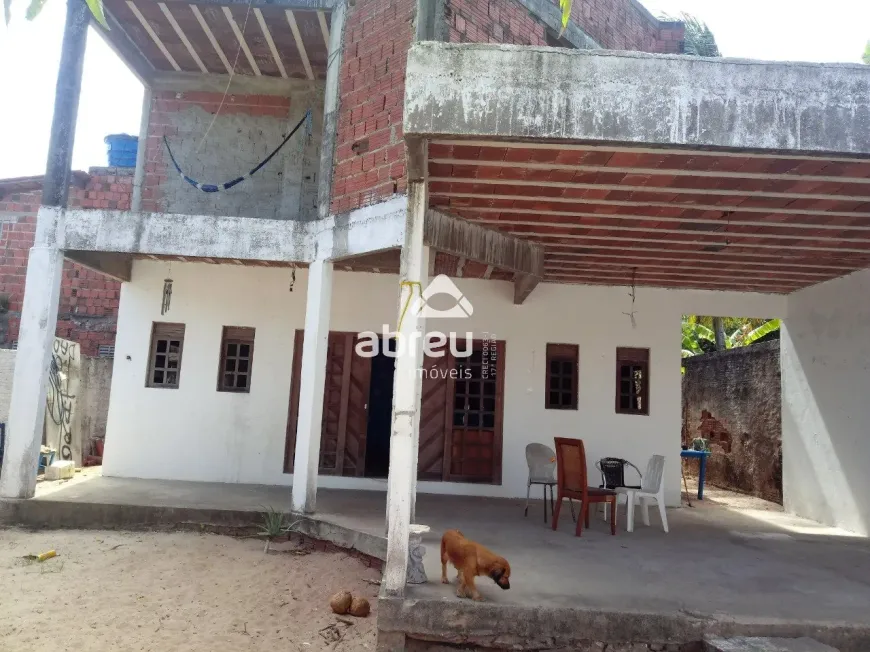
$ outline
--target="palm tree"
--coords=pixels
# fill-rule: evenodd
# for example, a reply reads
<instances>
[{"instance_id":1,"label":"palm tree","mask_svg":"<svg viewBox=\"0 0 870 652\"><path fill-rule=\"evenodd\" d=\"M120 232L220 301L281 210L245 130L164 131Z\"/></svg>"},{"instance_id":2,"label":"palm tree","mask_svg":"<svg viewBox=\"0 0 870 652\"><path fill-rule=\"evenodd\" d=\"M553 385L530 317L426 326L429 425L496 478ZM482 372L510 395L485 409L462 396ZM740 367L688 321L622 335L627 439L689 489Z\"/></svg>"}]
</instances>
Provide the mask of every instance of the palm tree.
<instances>
[{"instance_id":1,"label":"palm tree","mask_svg":"<svg viewBox=\"0 0 870 652\"><path fill-rule=\"evenodd\" d=\"M104 27L108 30L108 27L103 9L103 4L102 0L84 0L91 11L95 19ZM38 16L45 4L46 0L31 0L26 12L26 18L31 21ZM9 25L11 14L11 6L12 0L3 0L4 4L4 12L6 24ZM70 2L79 0L66 0Z\"/></svg>"},{"instance_id":2,"label":"palm tree","mask_svg":"<svg viewBox=\"0 0 870 652\"><path fill-rule=\"evenodd\" d=\"M678 19L665 14L660 15L662 20L674 22L683 22L685 27L684 46L684 54L705 57L720 57L721 53L718 48L715 37L707 25L702 21L690 14L683 12Z\"/></svg>"}]
</instances>

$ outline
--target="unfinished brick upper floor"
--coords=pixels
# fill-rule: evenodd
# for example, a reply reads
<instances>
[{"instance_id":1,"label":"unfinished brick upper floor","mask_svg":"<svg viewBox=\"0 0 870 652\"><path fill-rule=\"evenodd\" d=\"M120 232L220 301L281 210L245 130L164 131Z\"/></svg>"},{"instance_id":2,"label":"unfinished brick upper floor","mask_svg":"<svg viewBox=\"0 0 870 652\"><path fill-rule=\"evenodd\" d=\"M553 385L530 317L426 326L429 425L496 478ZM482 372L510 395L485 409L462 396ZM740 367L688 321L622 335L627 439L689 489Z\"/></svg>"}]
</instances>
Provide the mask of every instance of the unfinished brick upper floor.
<instances>
[{"instance_id":1,"label":"unfinished brick upper floor","mask_svg":"<svg viewBox=\"0 0 870 652\"><path fill-rule=\"evenodd\" d=\"M151 95L142 198L142 210L307 220L317 215L320 133L303 152L295 140L252 179L227 192L204 196L181 180L166 151L165 136L185 173L203 183L222 183L247 172L270 152L307 108L315 114L315 130L321 129L323 86L328 67L326 49L332 22L330 10L290 11L301 41L295 42L281 13L262 8L257 20L245 21L236 9L167 3L168 11L186 36L190 47L181 41L167 14L151 0L135 0L138 16L127 3L116 2L116 16L151 63L160 71L223 73L225 67L206 31L207 27L225 58L229 60L240 45L231 28L234 21L249 48L241 51L235 70L239 77L283 78L297 85L277 87L273 94L208 91L156 91ZM406 57L414 36L417 0L367 0L348 4L342 40L332 183L329 212L336 215L406 192L407 174L402 126ZM445 0L435 28L436 37L455 42L481 42L539 46L552 44L556 36L552 19L538 14L527 0ZM588 37L583 46L658 52L682 52L682 24L658 21L635 0L574 0L572 20ZM158 36L171 61L143 28L143 19ZM551 0L552 9L558 11L558 0Z\"/></svg>"}]
</instances>

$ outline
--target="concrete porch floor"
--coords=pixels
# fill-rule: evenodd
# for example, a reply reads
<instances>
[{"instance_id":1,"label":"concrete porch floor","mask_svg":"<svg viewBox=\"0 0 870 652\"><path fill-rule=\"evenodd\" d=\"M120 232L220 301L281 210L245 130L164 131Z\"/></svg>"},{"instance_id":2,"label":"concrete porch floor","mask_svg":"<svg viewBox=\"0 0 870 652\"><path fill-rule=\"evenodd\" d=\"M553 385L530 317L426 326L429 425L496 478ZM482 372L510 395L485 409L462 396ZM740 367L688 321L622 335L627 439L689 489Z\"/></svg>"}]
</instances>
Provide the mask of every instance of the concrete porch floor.
<instances>
[{"instance_id":1,"label":"concrete porch floor","mask_svg":"<svg viewBox=\"0 0 870 652\"><path fill-rule=\"evenodd\" d=\"M693 501L694 506L668 510L670 534L662 532L657 512L650 510L652 527L644 527L638 514L635 533L626 533L624 506L615 538L597 514L581 538L576 538L568 504L564 506L558 532L543 524L543 502L533 502L527 519L523 517L523 501L449 496L419 495L416 520L433 528L425 537L428 584L409 587L403 607L381 611L381 619L401 616L412 635L430 636L432 612L415 613L413 603L439 603L441 610L471 609L508 614L515 608L654 614L694 623L731 623L734 633L807 634L846 650L870 650L870 540L785 514L777 505L709 488L705 502ZM265 507L289 510L290 490L286 487L179 482L106 478L94 474L59 485L41 484L35 499L4 507L5 520L48 526L82 527L61 514L88 514L87 507L100 507L86 518L109 519L117 506L138 506L173 519L214 519L214 513L246 517L256 523ZM511 590L503 591L485 577L477 581L486 602L480 605L455 598L454 587L440 584L439 542L442 531L454 527L506 557L512 566ZM364 541L356 548L378 557L384 549L384 492L320 490L317 500L319 522L357 533ZM24 503L44 514L36 520L25 518ZM159 522L149 517L143 525ZM91 527L108 527L103 521Z\"/></svg>"}]
</instances>

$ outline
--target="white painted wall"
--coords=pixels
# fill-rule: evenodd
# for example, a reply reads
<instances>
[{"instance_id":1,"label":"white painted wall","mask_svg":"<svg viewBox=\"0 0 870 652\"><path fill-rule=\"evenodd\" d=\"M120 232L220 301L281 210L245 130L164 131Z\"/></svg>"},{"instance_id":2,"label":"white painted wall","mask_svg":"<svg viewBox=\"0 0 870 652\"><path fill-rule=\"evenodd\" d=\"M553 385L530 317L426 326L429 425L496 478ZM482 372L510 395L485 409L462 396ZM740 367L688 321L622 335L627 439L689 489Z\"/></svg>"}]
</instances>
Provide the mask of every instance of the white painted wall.
<instances>
[{"instance_id":1,"label":"white painted wall","mask_svg":"<svg viewBox=\"0 0 870 652\"><path fill-rule=\"evenodd\" d=\"M171 310L162 319L159 312L167 263L135 261L132 281L122 288L103 474L116 476L290 485L292 476L282 474L294 330L303 327L307 276L299 270L294 292L289 292L289 269L172 263L174 283ZM649 456L658 452L668 456L667 492L670 505L679 502L680 382L680 318L683 313L722 314L775 317L784 315L785 301L782 297L730 293L637 289L636 330L624 313L632 310L627 288L540 284L522 307L513 305L513 288L511 283L463 279L456 282L475 307L471 319L427 321L428 330L490 332L507 342L502 486L421 482L418 491L513 497L525 496L527 471L524 450L528 442L553 444L554 435L584 438L590 463L605 455L626 457L643 468ZM335 271L330 329L380 332L382 323L396 324L398 277L380 274L358 274ZM617 346L649 347L651 351L651 416L616 415L614 411L615 353ZM175 321L187 324L179 390L144 388L151 321ZM220 393L215 390L222 325L256 327L256 343L251 394ZM580 348L580 395L578 411L544 410L544 357L547 342L578 343ZM386 481L350 478L320 477L320 486L386 489Z\"/></svg>"},{"instance_id":2,"label":"white painted wall","mask_svg":"<svg viewBox=\"0 0 870 652\"><path fill-rule=\"evenodd\" d=\"M16 351L11 349L0 349L0 422L7 423L8 419L12 390L14 367Z\"/></svg>"},{"instance_id":3,"label":"white painted wall","mask_svg":"<svg viewBox=\"0 0 870 652\"><path fill-rule=\"evenodd\" d=\"M870 536L870 302L870 269L846 277L818 285L790 295L787 302L788 313L781 341L782 379L783 475L784 506L787 510L808 518Z\"/></svg>"}]
</instances>

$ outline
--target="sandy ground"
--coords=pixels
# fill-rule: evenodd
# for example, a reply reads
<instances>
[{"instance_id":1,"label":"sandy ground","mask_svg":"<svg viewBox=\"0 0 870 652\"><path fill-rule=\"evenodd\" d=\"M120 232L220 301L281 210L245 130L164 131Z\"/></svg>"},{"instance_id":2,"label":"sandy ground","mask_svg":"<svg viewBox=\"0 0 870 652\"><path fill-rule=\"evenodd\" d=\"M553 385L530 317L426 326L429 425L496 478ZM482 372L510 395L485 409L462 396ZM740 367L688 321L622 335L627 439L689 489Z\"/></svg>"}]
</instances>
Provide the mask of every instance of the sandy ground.
<instances>
[{"instance_id":1,"label":"sandy ground","mask_svg":"<svg viewBox=\"0 0 870 652\"><path fill-rule=\"evenodd\" d=\"M264 554L262 542L207 534L92 531L53 531L33 532L0 528L0 651L17 652L55 650L181 652L205 652L279 650L360 652L375 649L376 627L375 598L379 587L365 580L379 580L378 572L345 555L329 553L292 554L288 551ZM341 617L353 624L342 623L329 609L328 598L342 588L369 599L374 611L367 619ZM59 557L39 563L25 561L22 556L55 549ZM331 624L344 635L338 642L327 642L320 632Z\"/></svg>"}]
</instances>

